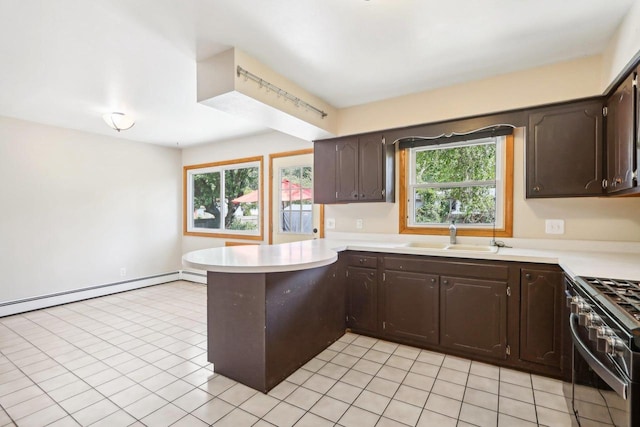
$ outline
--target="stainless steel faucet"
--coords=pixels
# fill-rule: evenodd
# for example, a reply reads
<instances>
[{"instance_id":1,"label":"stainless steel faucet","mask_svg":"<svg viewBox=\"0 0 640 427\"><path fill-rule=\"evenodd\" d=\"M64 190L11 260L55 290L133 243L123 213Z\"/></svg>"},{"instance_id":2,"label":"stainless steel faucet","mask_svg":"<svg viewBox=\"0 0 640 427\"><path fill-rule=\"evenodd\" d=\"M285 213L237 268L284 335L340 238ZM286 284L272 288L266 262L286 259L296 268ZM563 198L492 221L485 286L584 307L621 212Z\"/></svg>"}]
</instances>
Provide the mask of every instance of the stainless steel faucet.
<instances>
[{"instance_id":1,"label":"stainless steel faucet","mask_svg":"<svg viewBox=\"0 0 640 427\"><path fill-rule=\"evenodd\" d=\"M456 242L457 229L455 225L455 221L453 219L449 227L450 243L451 244L453 245L457 243Z\"/></svg>"}]
</instances>

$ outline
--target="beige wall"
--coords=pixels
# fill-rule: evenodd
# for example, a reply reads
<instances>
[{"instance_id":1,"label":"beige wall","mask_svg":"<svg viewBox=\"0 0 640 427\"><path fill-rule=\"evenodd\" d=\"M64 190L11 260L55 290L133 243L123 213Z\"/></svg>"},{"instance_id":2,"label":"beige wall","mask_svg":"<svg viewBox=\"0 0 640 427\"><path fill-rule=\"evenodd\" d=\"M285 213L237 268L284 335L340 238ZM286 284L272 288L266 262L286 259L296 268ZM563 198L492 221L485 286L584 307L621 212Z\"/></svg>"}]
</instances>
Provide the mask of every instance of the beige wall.
<instances>
[{"instance_id":1,"label":"beige wall","mask_svg":"<svg viewBox=\"0 0 640 427\"><path fill-rule=\"evenodd\" d=\"M640 1L636 1L633 5L609 43L603 56L603 80L601 85L603 91L614 81L620 72L640 51Z\"/></svg>"},{"instance_id":2,"label":"beige wall","mask_svg":"<svg viewBox=\"0 0 640 427\"><path fill-rule=\"evenodd\" d=\"M180 270L180 197L181 193L180 150L101 136L8 118L0 117L0 266L0 302L140 278ZM122 267L126 267L126 276L119 275Z\"/></svg>"},{"instance_id":3,"label":"beige wall","mask_svg":"<svg viewBox=\"0 0 640 427\"><path fill-rule=\"evenodd\" d=\"M598 55L572 61L564 62L438 89L395 98L340 110L339 125L339 134L344 135L412 125L506 110L592 96L600 95L602 90L601 85L602 57Z\"/></svg>"}]
</instances>

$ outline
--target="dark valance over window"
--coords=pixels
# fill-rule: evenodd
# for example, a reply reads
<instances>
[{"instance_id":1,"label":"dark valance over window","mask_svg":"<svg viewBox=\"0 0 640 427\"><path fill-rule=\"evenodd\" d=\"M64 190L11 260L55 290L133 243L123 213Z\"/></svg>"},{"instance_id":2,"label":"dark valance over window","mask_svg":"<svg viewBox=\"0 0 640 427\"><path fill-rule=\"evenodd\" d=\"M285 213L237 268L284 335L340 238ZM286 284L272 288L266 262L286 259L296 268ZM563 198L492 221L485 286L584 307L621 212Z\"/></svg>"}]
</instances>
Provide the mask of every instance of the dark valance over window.
<instances>
[{"instance_id":1,"label":"dark valance over window","mask_svg":"<svg viewBox=\"0 0 640 427\"><path fill-rule=\"evenodd\" d=\"M442 134L434 136L407 136L398 139L400 149L404 149L449 143L461 141L472 140L500 136L511 135L515 126L508 124L499 124L461 133L453 132L449 134Z\"/></svg>"}]
</instances>

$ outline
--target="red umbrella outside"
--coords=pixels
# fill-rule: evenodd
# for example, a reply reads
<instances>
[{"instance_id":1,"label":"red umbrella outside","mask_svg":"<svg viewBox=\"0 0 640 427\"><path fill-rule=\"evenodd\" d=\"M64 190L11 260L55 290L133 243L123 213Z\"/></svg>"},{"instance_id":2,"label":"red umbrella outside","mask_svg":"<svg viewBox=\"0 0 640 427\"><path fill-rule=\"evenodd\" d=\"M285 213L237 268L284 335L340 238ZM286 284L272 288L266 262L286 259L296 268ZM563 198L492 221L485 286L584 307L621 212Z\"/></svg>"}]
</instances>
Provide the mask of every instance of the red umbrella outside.
<instances>
[{"instance_id":1,"label":"red umbrella outside","mask_svg":"<svg viewBox=\"0 0 640 427\"><path fill-rule=\"evenodd\" d=\"M307 188L301 188L299 184L291 183L288 179L283 179L281 187L281 201L302 200L311 200L313 197L311 189ZM254 190L246 194L238 197L232 200L233 203L248 203L257 202L259 198L259 190Z\"/></svg>"}]
</instances>

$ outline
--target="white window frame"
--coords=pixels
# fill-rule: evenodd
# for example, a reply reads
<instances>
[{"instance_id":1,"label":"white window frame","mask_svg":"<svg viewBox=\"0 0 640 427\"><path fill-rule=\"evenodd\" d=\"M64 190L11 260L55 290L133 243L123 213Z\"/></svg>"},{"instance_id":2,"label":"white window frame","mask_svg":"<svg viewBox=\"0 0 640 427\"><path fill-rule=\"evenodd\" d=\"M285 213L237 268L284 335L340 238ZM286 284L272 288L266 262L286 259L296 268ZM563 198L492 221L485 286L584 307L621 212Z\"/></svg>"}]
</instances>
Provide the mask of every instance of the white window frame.
<instances>
[{"instance_id":1,"label":"white window frame","mask_svg":"<svg viewBox=\"0 0 640 427\"><path fill-rule=\"evenodd\" d=\"M311 215L311 229L307 232L303 232L285 231L283 221L282 194L282 190L279 191L278 196L278 221L279 233L295 235L306 235L310 236L314 234L313 230L313 226L315 219L313 196L313 180L312 178L311 189L312 196L310 206L311 208L309 212ZM278 181L281 185L283 177L283 173L284 169L300 169L309 168L313 171L313 166L297 165L287 166L278 168ZM300 215L299 217L300 225L302 225L303 212L301 203ZM287 211L293 212L292 208Z\"/></svg>"},{"instance_id":2,"label":"white window frame","mask_svg":"<svg viewBox=\"0 0 640 427\"><path fill-rule=\"evenodd\" d=\"M185 166L183 176L184 181L183 214L183 231L185 235L192 235L212 237L222 237L243 238L253 240L262 240L263 236L263 157L254 157L199 165ZM257 228L253 230L235 230L225 228L224 218L226 217L227 211L225 192L225 171L239 169L250 168L257 167L258 171L257 208L258 206ZM193 192L194 194L194 176L214 172L220 173L220 197L223 202L220 203L220 228L213 229L194 226L194 214L195 210Z\"/></svg>"},{"instance_id":3,"label":"white window frame","mask_svg":"<svg viewBox=\"0 0 640 427\"><path fill-rule=\"evenodd\" d=\"M506 138L502 136L494 137L440 144L436 145L410 148L408 149L407 174L408 179L407 188L407 225L412 228L425 229L440 229L449 223L436 223L424 224L415 221L415 200L414 193L416 189L425 188L448 188L466 186L475 186L490 183L495 181L476 181L464 182L468 185L460 185L460 182L448 183L416 183L416 153L421 151L442 149L480 144L496 143L496 172L495 187L496 191L495 216L495 223L483 224L472 224L456 223L456 227L460 229L471 229L490 230L494 228L501 229L505 227L504 207L505 201L506 145Z\"/></svg>"}]
</instances>

